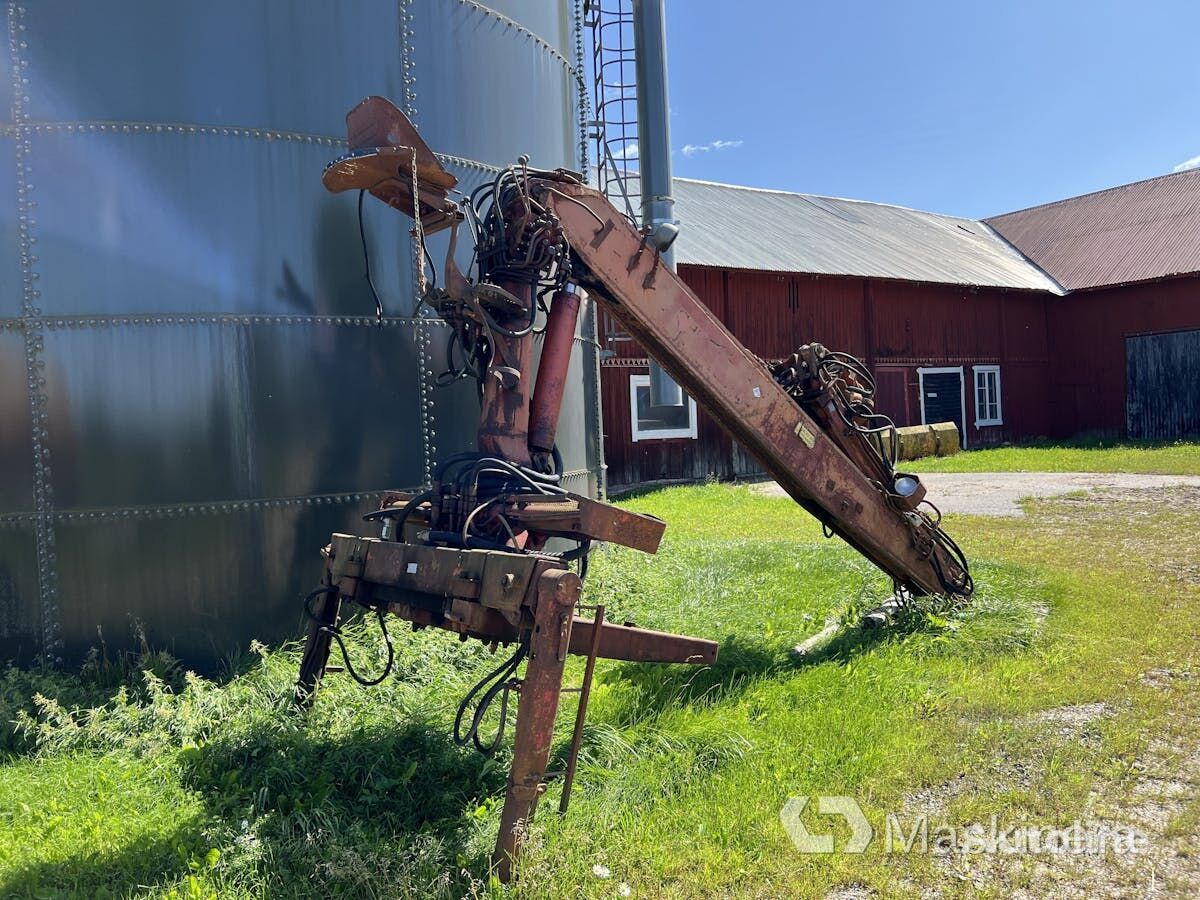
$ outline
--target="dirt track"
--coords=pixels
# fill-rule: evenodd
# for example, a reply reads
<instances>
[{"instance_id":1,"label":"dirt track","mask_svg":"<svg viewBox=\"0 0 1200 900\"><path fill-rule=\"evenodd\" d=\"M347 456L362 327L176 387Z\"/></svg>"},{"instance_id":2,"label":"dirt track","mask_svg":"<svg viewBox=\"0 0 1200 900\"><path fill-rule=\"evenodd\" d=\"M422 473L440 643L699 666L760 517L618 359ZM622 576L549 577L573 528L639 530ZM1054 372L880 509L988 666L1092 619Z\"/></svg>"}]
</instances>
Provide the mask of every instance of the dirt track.
<instances>
[{"instance_id":1,"label":"dirt track","mask_svg":"<svg viewBox=\"0 0 1200 900\"><path fill-rule=\"evenodd\" d=\"M1183 476L1113 473L1057 473L923 473L919 476L928 489L928 497L943 512L1008 517L1025 516L1018 501L1031 497L1053 497L1080 491L1119 492L1125 490L1158 489L1179 486L1200 487L1200 476ZM771 495L783 495L782 490L773 481L755 487Z\"/></svg>"}]
</instances>

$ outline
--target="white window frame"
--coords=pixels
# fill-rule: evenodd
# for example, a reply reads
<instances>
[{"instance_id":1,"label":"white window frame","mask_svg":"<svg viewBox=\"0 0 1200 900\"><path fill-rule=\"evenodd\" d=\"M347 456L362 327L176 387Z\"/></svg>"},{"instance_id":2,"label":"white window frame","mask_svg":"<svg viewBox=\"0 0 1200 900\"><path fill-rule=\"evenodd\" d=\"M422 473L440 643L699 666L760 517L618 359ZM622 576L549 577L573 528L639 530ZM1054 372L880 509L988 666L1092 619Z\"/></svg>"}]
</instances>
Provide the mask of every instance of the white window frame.
<instances>
[{"instance_id":1,"label":"white window frame","mask_svg":"<svg viewBox=\"0 0 1200 900\"><path fill-rule=\"evenodd\" d=\"M958 374L960 383L961 421L963 425L963 433L959 435L962 448L966 450L967 442L966 426L967 420L965 409L965 378L964 367L960 365L951 367L919 367L917 371L919 382L919 394L922 424L929 424L926 417L925 402L924 376L935 374Z\"/></svg>"},{"instance_id":2,"label":"white window frame","mask_svg":"<svg viewBox=\"0 0 1200 900\"><path fill-rule=\"evenodd\" d=\"M698 435L697 422L697 409L695 401L690 396L686 397L689 409L689 428L639 430L638 423L637 392L638 388L649 388L649 374L630 374L629 387L632 441L690 438L696 440Z\"/></svg>"},{"instance_id":3,"label":"white window frame","mask_svg":"<svg viewBox=\"0 0 1200 900\"><path fill-rule=\"evenodd\" d=\"M976 365L972 367L973 375L974 402L976 409L975 427L979 427L1003 425L1002 398L1002 389L1000 369L1000 365ZM979 401L979 375L990 372L995 373L996 397L996 417L992 419L980 418Z\"/></svg>"}]
</instances>

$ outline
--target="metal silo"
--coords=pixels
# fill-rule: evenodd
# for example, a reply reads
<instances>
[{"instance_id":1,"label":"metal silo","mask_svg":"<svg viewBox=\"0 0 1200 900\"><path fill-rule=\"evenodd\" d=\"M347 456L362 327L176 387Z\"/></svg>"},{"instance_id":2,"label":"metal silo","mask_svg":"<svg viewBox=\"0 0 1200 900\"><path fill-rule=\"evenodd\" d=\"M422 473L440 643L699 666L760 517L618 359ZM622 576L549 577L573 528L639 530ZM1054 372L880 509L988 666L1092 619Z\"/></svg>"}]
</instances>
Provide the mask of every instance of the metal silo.
<instances>
[{"instance_id":1,"label":"metal silo","mask_svg":"<svg viewBox=\"0 0 1200 900\"><path fill-rule=\"evenodd\" d=\"M0 224L0 649L8 659L74 659L103 636L110 647L130 644L138 621L151 641L204 668L249 642L297 634L298 596L319 574L317 551L333 530L353 530L383 489L421 486L439 460L472 445L478 408L471 386L434 389L444 362L442 322L414 315L413 244L405 218L375 203L364 208L372 271L387 314L378 328L364 270L354 196L326 194L319 180L324 164L344 151L344 113L367 94L387 95L403 107L467 191L524 152L541 166L584 168L580 4L524 0L347 0L213 0L185 5L138 0L107 4L39 0L7 4L0 84ZM574 490L602 490L594 341L579 337L560 435Z\"/></svg>"}]
</instances>

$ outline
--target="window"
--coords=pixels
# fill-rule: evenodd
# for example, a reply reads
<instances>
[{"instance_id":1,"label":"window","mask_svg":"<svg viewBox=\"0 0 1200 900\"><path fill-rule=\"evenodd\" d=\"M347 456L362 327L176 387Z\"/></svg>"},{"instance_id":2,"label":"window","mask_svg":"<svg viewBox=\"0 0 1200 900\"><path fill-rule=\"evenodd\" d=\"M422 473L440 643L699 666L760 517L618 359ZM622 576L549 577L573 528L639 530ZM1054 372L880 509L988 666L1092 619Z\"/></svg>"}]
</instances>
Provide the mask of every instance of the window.
<instances>
[{"instance_id":1,"label":"window","mask_svg":"<svg viewBox=\"0 0 1200 900\"><path fill-rule=\"evenodd\" d=\"M633 441L675 438L697 438L696 402L688 396L683 406L650 406L649 375L635 374L630 376L630 404Z\"/></svg>"},{"instance_id":2,"label":"window","mask_svg":"<svg viewBox=\"0 0 1200 900\"><path fill-rule=\"evenodd\" d=\"M1002 425L1000 367L996 365L981 365L973 367L975 390L976 414L975 427Z\"/></svg>"}]
</instances>

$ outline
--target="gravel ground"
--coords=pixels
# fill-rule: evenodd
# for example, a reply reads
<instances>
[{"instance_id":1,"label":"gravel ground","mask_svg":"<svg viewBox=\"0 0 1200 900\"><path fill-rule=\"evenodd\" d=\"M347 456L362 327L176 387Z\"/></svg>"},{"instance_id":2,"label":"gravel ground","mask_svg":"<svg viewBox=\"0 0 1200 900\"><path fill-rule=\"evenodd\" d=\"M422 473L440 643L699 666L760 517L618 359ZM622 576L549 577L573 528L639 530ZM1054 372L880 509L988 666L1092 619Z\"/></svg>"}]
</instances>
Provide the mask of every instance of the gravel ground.
<instances>
[{"instance_id":1,"label":"gravel ground","mask_svg":"<svg viewBox=\"0 0 1200 900\"><path fill-rule=\"evenodd\" d=\"M919 476L927 488L929 498L942 512L1009 517L1024 517L1019 501L1031 497L1051 497L1081 491L1115 491L1166 488L1180 486L1200 487L1200 476L1184 476L1141 474L1081 473L1032 473L923 473ZM765 493L782 496L783 492L775 482L769 482L755 487Z\"/></svg>"}]
</instances>

